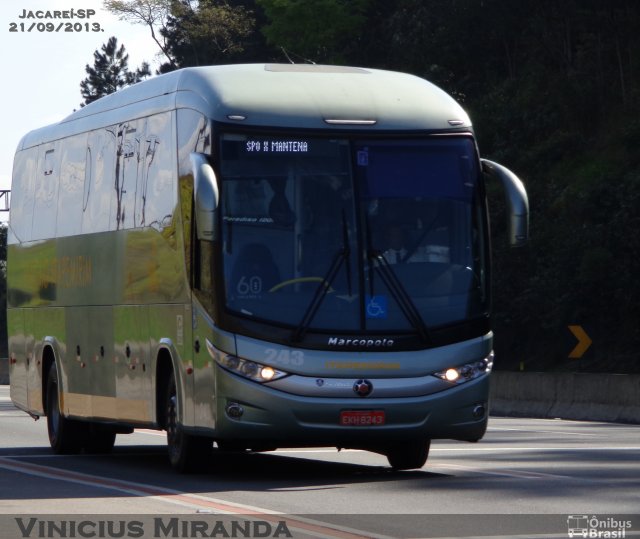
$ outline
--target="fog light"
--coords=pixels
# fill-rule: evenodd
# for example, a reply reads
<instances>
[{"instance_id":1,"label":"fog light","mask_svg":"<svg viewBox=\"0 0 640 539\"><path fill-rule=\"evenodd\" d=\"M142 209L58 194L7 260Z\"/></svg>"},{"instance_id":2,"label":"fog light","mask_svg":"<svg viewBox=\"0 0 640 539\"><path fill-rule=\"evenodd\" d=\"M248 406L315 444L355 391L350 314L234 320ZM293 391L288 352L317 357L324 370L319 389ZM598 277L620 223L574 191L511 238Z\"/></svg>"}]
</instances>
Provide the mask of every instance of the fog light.
<instances>
[{"instance_id":1,"label":"fog light","mask_svg":"<svg viewBox=\"0 0 640 539\"><path fill-rule=\"evenodd\" d=\"M482 404L477 404L473 409L472 413L474 418L479 419L485 416L486 410L485 406Z\"/></svg>"},{"instance_id":2,"label":"fog light","mask_svg":"<svg viewBox=\"0 0 640 539\"><path fill-rule=\"evenodd\" d=\"M225 409L227 415L232 419L239 419L243 416L244 411L243 407L237 403L232 402L227 405Z\"/></svg>"}]
</instances>

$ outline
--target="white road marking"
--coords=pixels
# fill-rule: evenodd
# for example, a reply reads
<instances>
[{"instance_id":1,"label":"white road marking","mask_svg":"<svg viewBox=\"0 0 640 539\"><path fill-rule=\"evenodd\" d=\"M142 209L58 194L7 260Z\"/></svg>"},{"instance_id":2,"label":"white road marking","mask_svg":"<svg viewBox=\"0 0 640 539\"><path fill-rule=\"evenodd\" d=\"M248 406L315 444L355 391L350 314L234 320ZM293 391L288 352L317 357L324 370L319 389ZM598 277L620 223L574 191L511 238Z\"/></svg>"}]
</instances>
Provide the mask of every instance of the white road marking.
<instances>
[{"instance_id":1,"label":"white road marking","mask_svg":"<svg viewBox=\"0 0 640 539\"><path fill-rule=\"evenodd\" d=\"M0 467L11 471L48 479L57 480L103 489L115 491L137 497L142 497L185 507L194 510L204 510L216 514L235 515L247 519L258 519L274 522L284 521L290 529L297 530L312 536L345 539L363 539L367 538L392 539L386 536L376 535L342 526L325 523L306 518L289 517L282 513L264 508L248 505L162 487L55 468L11 459L7 457L0 457Z\"/></svg>"},{"instance_id":2,"label":"white road marking","mask_svg":"<svg viewBox=\"0 0 640 539\"><path fill-rule=\"evenodd\" d=\"M530 433L535 433L552 434L560 436L578 436L597 437L601 437L603 434L591 433L583 433L573 432L558 430L546 430L530 429L510 427L490 427L486 430L491 431L510 431Z\"/></svg>"}]
</instances>

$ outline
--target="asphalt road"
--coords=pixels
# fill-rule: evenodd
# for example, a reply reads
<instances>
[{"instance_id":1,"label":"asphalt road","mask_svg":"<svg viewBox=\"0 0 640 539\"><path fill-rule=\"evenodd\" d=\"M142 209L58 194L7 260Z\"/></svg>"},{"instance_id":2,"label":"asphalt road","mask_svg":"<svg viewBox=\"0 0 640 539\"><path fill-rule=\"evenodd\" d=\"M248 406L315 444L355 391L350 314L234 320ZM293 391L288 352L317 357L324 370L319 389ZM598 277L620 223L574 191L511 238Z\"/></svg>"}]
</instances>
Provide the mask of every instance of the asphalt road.
<instances>
[{"instance_id":1,"label":"asphalt road","mask_svg":"<svg viewBox=\"0 0 640 539\"><path fill-rule=\"evenodd\" d=\"M197 475L178 475L170 469L166 459L163 434L145 430L119 437L112 455L53 456L48 445L45 419L36 422L10 404L7 386L0 386L0 537L181 537L270 536L288 537L283 527L294 537L568 537L569 530L592 537L640 537L640 426L555 420L492 418L487 436L477 444L435 441L425 468L415 471L393 472L383 457L372 453L319 448L286 450L260 454L214 454ZM222 519L251 519L256 528L231 530ZM93 515L82 530L59 527L76 525L80 515ZM123 535L116 525L129 526Z\"/></svg>"}]
</instances>

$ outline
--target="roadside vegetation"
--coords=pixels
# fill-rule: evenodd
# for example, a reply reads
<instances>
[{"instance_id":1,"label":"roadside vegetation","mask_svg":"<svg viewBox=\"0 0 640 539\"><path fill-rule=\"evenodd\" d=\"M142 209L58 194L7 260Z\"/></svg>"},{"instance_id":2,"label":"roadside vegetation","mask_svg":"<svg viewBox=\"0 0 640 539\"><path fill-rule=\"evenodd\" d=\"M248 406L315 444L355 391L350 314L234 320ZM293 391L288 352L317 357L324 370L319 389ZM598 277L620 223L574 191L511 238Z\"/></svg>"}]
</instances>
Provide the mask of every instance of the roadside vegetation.
<instances>
[{"instance_id":1,"label":"roadside vegetation","mask_svg":"<svg viewBox=\"0 0 640 539\"><path fill-rule=\"evenodd\" d=\"M468 111L475 125L482 155L510 167L526 182L531 204L531 240L528 246L513 252L506 246L501 189L490 187L490 206L493 229L494 328L496 335L497 369L640 372L640 91L640 3L629 0L339 0L181 0L107 0L104 6L130 22L147 25L161 55L160 73L192 65L252 62L336 63L406 71L428 79L454 96ZM582 324L594 343L580 361L567 359L576 342L567 327Z\"/></svg>"}]
</instances>

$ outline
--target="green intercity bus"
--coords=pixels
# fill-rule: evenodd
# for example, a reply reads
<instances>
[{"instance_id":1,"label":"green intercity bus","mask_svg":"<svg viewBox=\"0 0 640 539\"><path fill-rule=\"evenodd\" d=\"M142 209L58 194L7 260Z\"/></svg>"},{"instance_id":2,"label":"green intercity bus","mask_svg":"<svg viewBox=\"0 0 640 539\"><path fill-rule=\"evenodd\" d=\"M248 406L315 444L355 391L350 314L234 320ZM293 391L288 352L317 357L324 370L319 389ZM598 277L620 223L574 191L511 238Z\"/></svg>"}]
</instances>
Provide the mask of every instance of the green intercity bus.
<instances>
[{"instance_id":1,"label":"green intercity bus","mask_svg":"<svg viewBox=\"0 0 640 539\"><path fill-rule=\"evenodd\" d=\"M35 417L46 416L51 447L58 453L110 451L117 435L141 428L166 430L169 458L174 468L196 470L217 451L264 451L284 447L358 448L382 453L396 470L423 467L433 438L479 441L487 430L489 377L493 362L490 316L490 250L485 179L494 178L504 187L511 244L525 243L528 232L528 201L522 182L504 166L480 158L470 120L454 99L422 78L388 71L338 66L261 64L187 68L149 79L89 104L56 124L29 132L19 143L14 164L8 242L8 320L11 397L15 405Z\"/></svg>"}]
</instances>

